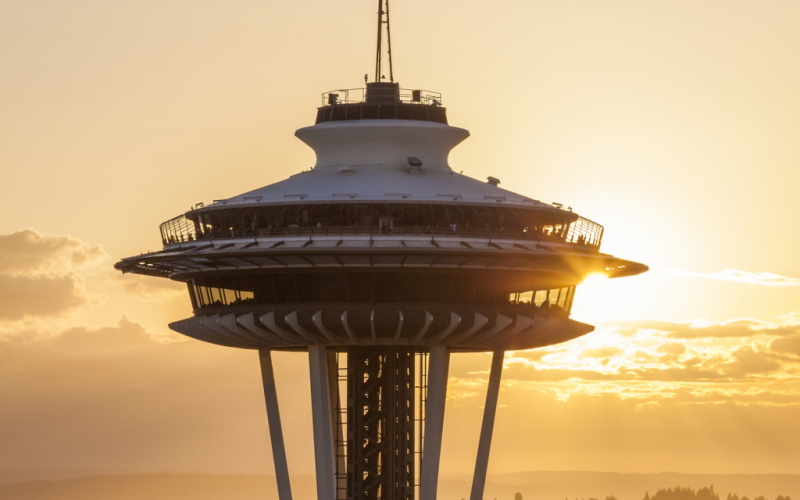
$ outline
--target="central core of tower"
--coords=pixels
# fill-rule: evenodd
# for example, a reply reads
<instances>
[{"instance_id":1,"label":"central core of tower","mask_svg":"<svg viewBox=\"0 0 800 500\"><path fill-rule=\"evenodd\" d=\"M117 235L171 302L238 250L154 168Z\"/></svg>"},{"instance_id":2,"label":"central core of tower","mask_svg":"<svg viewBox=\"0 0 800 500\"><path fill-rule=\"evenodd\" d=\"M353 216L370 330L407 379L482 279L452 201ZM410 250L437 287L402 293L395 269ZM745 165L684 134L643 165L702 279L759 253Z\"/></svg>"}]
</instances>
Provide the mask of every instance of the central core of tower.
<instances>
[{"instance_id":1,"label":"central core of tower","mask_svg":"<svg viewBox=\"0 0 800 500\"><path fill-rule=\"evenodd\" d=\"M415 498L424 427L425 381L423 376L427 355L408 349L387 347L349 348L345 355L347 359L347 438L337 443L337 451L346 446L346 463L337 463L337 487L346 486L339 498L409 500Z\"/></svg>"}]
</instances>

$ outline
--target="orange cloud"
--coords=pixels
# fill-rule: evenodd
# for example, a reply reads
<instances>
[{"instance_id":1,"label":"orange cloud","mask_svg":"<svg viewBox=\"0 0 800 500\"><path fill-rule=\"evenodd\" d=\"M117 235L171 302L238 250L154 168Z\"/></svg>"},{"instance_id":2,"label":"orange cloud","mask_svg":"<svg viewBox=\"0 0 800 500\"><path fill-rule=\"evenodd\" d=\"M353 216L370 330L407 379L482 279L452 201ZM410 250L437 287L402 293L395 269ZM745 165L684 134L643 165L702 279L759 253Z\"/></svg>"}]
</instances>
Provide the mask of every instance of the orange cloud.
<instances>
[{"instance_id":1,"label":"orange cloud","mask_svg":"<svg viewBox=\"0 0 800 500\"><path fill-rule=\"evenodd\" d=\"M586 349L581 352L581 357L602 358L608 358L614 356L619 355L623 353L622 349L612 346L607 346L609 347L593 348Z\"/></svg>"},{"instance_id":2,"label":"orange cloud","mask_svg":"<svg viewBox=\"0 0 800 500\"><path fill-rule=\"evenodd\" d=\"M703 273L692 271L677 270L671 271L675 274L686 276L725 281L773 287L789 287L800 286L800 278L795 278L778 275L767 271L755 273L733 269L727 269L714 273Z\"/></svg>"},{"instance_id":3,"label":"orange cloud","mask_svg":"<svg viewBox=\"0 0 800 500\"><path fill-rule=\"evenodd\" d=\"M0 272L9 275L21 275L64 274L99 263L107 259L107 255L100 246L91 246L76 238L68 236L51 236L43 235L32 229L27 229L10 234L0 235Z\"/></svg>"},{"instance_id":4,"label":"orange cloud","mask_svg":"<svg viewBox=\"0 0 800 500\"><path fill-rule=\"evenodd\" d=\"M758 335L775 337L789 335L793 333L800 333L800 326L796 321L788 319L779 323L768 322L747 318L741 318L722 322L695 321L691 322L673 322L646 319L638 320L624 320L614 322L614 327L618 328L622 334L632 334L641 330L652 330L660 332L673 339L726 338L744 338Z\"/></svg>"},{"instance_id":5,"label":"orange cloud","mask_svg":"<svg viewBox=\"0 0 800 500\"><path fill-rule=\"evenodd\" d=\"M148 332L142 325L122 317L117 325L98 328L74 327L57 334L0 339L0 469L85 468L125 467L152 470L174 470L177 466L199 471L213 466L224 472L234 463L241 470L270 471L269 444L258 359L254 351L223 348L196 341L164 342ZM291 439L302 444L290 450L290 460L312 462L310 436L310 394L307 365L296 361L304 355L275 355L282 409L286 413L285 428Z\"/></svg>"},{"instance_id":6,"label":"orange cloud","mask_svg":"<svg viewBox=\"0 0 800 500\"><path fill-rule=\"evenodd\" d=\"M98 246L93 247L78 239L68 236L46 236L29 228L15 233L0 235L0 322L14 322L34 318L50 318L64 315L93 301L85 291L83 274L107 261L107 254Z\"/></svg>"},{"instance_id":7,"label":"orange cloud","mask_svg":"<svg viewBox=\"0 0 800 500\"><path fill-rule=\"evenodd\" d=\"M163 300L172 298L187 294L186 284L166 279L157 279L147 276L132 274L122 274L118 272L114 272L112 276L112 282L127 292L136 295L141 299L153 301Z\"/></svg>"},{"instance_id":8,"label":"orange cloud","mask_svg":"<svg viewBox=\"0 0 800 500\"><path fill-rule=\"evenodd\" d=\"M800 370L800 334L796 315L788 315L774 322L740 319L717 323L705 321L675 322L652 320L629 320L601 325L596 332L564 344L529 352L514 352L507 355L503 379L507 387L518 387L546 391L559 400L567 400L581 394L608 395L625 399L635 399L647 404L673 400L679 396L703 405L709 400L742 404L800 404L800 385L796 375ZM454 369L454 393L475 394L488 376L480 361L472 365Z\"/></svg>"},{"instance_id":9,"label":"orange cloud","mask_svg":"<svg viewBox=\"0 0 800 500\"><path fill-rule=\"evenodd\" d=\"M45 317L61 315L90 302L84 291L82 281L73 275L51 276L46 275L32 276L12 276L0 274L0 321L16 321L35 316L41 316Z\"/></svg>"}]
</instances>

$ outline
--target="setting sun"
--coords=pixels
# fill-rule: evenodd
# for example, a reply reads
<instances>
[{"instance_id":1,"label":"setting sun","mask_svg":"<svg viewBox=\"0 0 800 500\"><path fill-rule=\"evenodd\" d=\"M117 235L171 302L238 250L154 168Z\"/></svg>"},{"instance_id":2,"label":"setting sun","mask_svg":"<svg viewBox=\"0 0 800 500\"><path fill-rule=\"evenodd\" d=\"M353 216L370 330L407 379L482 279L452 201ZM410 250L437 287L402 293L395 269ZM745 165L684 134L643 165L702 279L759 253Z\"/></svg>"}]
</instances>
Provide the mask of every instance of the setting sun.
<instances>
[{"instance_id":1,"label":"setting sun","mask_svg":"<svg viewBox=\"0 0 800 500\"><path fill-rule=\"evenodd\" d=\"M604 282L608 280L608 276L603 273L593 273L588 275L582 280L581 284L585 285L589 285L598 284Z\"/></svg>"}]
</instances>

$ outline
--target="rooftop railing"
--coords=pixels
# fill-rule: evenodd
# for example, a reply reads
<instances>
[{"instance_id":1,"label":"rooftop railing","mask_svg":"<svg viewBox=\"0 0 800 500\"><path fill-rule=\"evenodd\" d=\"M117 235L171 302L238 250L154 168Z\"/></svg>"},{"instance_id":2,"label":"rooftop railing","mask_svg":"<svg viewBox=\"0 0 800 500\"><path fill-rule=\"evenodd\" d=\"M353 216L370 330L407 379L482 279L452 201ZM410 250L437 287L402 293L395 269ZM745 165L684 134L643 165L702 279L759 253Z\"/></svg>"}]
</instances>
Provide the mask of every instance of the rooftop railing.
<instances>
[{"instance_id":1,"label":"rooftop railing","mask_svg":"<svg viewBox=\"0 0 800 500\"><path fill-rule=\"evenodd\" d=\"M409 89L401 89L380 89L381 93L380 100L375 102L396 102L414 104L421 104L438 106L442 106L442 97L441 93L427 90ZM354 88L352 89L340 89L322 93L321 106L328 106L342 104L353 104L369 102L366 88ZM375 91L373 88L371 91L370 100L374 95Z\"/></svg>"}]
</instances>

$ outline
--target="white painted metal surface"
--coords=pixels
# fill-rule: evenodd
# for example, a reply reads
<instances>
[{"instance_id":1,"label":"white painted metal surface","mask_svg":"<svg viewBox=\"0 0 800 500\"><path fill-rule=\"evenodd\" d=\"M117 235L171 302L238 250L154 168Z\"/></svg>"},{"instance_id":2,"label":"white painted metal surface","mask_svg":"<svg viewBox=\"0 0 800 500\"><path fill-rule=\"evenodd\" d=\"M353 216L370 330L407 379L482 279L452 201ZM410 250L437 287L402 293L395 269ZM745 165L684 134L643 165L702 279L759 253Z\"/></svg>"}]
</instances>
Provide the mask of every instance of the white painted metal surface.
<instances>
[{"instance_id":1,"label":"white painted metal surface","mask_svg":"<svg viewBox=\"0 0 800 500\"><path fill-rule=\"evenodd\" d=\"M296 136L315 150L317 160L314 168L294 175L282 181L221 201L225 204L255 204L294 201L321 201L364 200L383 201L424 200L429 201L496 204L500 203L533 206L555 210L552 206L453 171L448 164L448 155L453 148L469 136L468 130L437 123L408 120L359 120L355 121L323 123L297 130ZM407 159L413 156L424 162L421 168L412 170Z\"/></svg>"},{"instance_id":2,"label":"white painted metal surface","mask_svg":"<svg viewBox=\"0 0 800 500\"><path fill-rule=\"evenodd\" d=\"M487 471L498 398L505 351L499 350L493 353L487 391L486 400L479 442L470 500L482 500L483 496Z\"/></svg>"},{"instance_id":3,"label":"white painted metal surface","mask_svg":"<svg viewBox=\"0 0 800 500\"><path fill-rule=\"evenodd\" d=\"M469 132L464 129L433 122L406 120L387 120L364 120L323 123L297 130L295 135L315 151L317 159L315 167L400 164L408 166L408 157L416 157L423 162L422 170L438 169L449 171L448 155L451 150L469 136Z\"/></svg>"},{"instance_id":4,"label":"white painted metal surface","mask_svg":"<svg viewBox=\"0 0 800 500\"><path fill-rule=\"evenodd\" d=\"M450 354L445 346L435 346L430 348L426 411L424 447L420 475L420 500L436 500L437 494L445 406Z\"/></svg>"},{"instance_id":5,"label":"white painted metal surface","mask_svg":"<svg viewBox=\"0 0 800 500\"><path fill-rule=\"evenodd\" d=\"M292 500L291 489L283 435L272 362L270 349L259 349L259 355L264 392L273 454L274 465L278 490L279 500Z\"/></svg>"},{"instance_id":6,"label":"white painted metal surface","mask_svg":"<svg viewBox=\"0 0 800 500\"><path fill-rule=\"evenodd\" d=\"M335 459L330 390L326 351L324 345L311 345L308 347L309 355L310 379L312 402L312 415L316 470L317 500L336 500L335 475Z\"/></svg>"}]
</instances>

